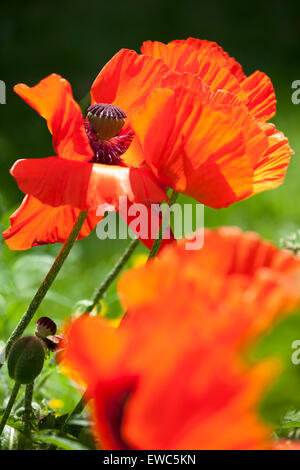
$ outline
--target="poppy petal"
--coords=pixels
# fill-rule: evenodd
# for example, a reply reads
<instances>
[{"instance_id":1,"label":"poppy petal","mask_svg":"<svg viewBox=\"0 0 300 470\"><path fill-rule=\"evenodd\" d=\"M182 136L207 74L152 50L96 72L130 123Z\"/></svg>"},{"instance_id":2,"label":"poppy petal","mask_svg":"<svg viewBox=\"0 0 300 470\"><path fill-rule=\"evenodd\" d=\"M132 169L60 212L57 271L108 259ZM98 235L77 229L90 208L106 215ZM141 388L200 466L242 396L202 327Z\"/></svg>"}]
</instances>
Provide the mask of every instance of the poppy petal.
<instances>
[{"instance_id":1,"label":"poppy petal","mask_svg":"<svg viewBox=\"0 0 300 470\"><path fill-rule=\"evenodd\" d=\"M263 121L267 121L275 115L276 111L276 98L274 89L271 81L269 77L261 72L257 71L245 79L240 83L246 95L246 104L248 108L254 117Z\"/></svg>"},{"instance_id":2,"label":"poppy petal","mask_svg":"<svg viewBox=\"0 0 300 470\"><path fill-rule=\"evenodd\" d=\"M106 64L97 77L94 82L91 89L91 94L92 104L101 102L115 104L125 111L130 121L131 117L144 101L153 88L158 85L160 77L167 73L169 69L161 60L146 56L138 55L135 51L122 49Z\"/></svg>"},{"instance_id":3,"label":"poppy petal","mask_svg":"<svg viewBox=\"0 0 300 470\"><path fill-rule=\"evenodd\" d=\"M283 183L290 160L290 156L295 153L290 147L287 139L282 132L278 131L274 125L270 123L263 123L261 127L264 131L268 140L268 147L258 160L254 169L254 194L277 187Z\"/></svg>"},{"instance_id":4,"label":"poppy petal","mask_svg":"<svg viewBox=\"0 0 300 470\"><path fill-rule=\"evenodd\" d=\"M165 248L160 257L160 263L155 263L124 273L118 284L118 288L124 308L130 312L126 321L136 325L140 323L147 325L147 316L157 302L161 303L157 313L158 317L163 310L166 322L179 323L189 291L193 293L193 301L188 308L191 313L193 309L198 312L196 316L201 333L206 337L220 328L221 342L234 349L243 346L263 331L267 330L274 321L293 311L299 303L300 267L299 259L286 251L277 249L272 243L261 240L257 234L250 232L244 233L236 227L224 227L217 230L204 230L204 247L198 251L188 251L184 241L177 245L173 244ZM175 287L180 282L180 292L176 291L176 303L169 307ZM214 312L212 316L204 320L201 314L209 309ZM261 313L257 314L258 308ZM142 288L146 285L147 289Z\"/></svg>"},{"instance_id":5,"label":"poppy petal","mask_svg":"<svg viewBox=\"0 0 300 470\"><path fill-rule=\"evenodd\" d=\"M226 109L235 117L236 124L242 128L245 136L246 144L246 152L250 159L252 166L254 167L259 159L264 153L268 147L268 139L260 124L251 114L245 104L241 102L237 97L223 90L218 90L212 97L210 102L217 108Z\"/></svg>"},{"instance_id":6,"label":"poppy petal","mask_svg":"<svg viewBox=\"0 0 300 470\"><path fill-rule=\"evenodd\" d=\"M195 198L200 202L216 208L224 207L237 200L246 197L252 193L252 168L249 156L246 153L245 135L236 122L236 117L229 107L222 110L218 109L212 104L206 104L201 95L192 93L191 90L179 89L175 92L168 89L160 89L152 92L145 104L143 111L137 113L132 123L135 132L141 143L147 163L158 178L168 186Z\"/></svg>"},{"instance_id":7,"label":"poppy petal","mask_svg":"<svg viewBox=\"0 0 300 470\"><path fill-rule=\"evenodd\" d=\"M238 81L224 65L212 60L206 55L199 54L197 50L188 44L174 42L166 44L148 41L143 44L142 51L150 56L163 59L170 69L182 73L190 73L195 75L208 85L212 91L223 89L243 97L244 93Z\"/></svg>"},{"instance_id":8,"label":"poppy petal","mask_svg":"<svg viewBox=\"0 0 300 470\"><path fill-rule=\"evenodd\" d=\"M140 217L140 213L136 214L136 211L131 212L132 203L127 202L127 212L125 215L123 210L119 212L120 214L137 237L139 237L143 244L149 249L151 249L159 233L159 229L162 223L162 214L155 205L150 204L150 200L148 204L143 207L145 212L143 215L143 227L141 227L139 223L137 227L136 217ZM170 226L167 226L160 246L159 252L167 245L174 241L174 235ZM142 209L137 208L137 212ZM134 225L131 223L135 221Z\"/></svg>"},{"instance_id":9,"label":"poppy petal","mask_svg":"<svg viewBox=\"0 0 300 470\"><path fill-rule=\"evenodd\" d=\"M25 250L38 245L61 242L65 242L69 235L79 214L80 211L69 206L61 206L56 208L43 204L32 196L26 195L21 205L10 218L11 226L3 234L5 240L10 249L15 250ZM78 238L85 238L94 228L101 219L92 213L89 213L86 220L83 225Z\"/></svg>"},{"instance_id":10,"label":"poppy petal","mask_svg":"<svg viewBox=\"0 0 300 470\"><path fill-rule=\"evenodd\" d=\"M32 88L24 84L19 84L14 87L14 91L41 115L47 122L49 130L53 136L53 144L56 154L61 158L83 161L90 161L93 155L84 127L82 113L79 106L74 99L71 87L67 80L56 74L52 74L44 79Z\"/></svg>"},{"instance_id":11,"label":"poppy petal","mask_svg":"<svg viewBox=\"0 0 300 470\"><path fill-rule=\"evenodd\" d=\"M101 204L109 204L118 209L119 196L126 196L133 202L161 201L165 199L165 191L149 169L144 168L136 169L110 165L93 164L49 157L40 159L18 160L11 169L11 173L16 180L20 189L25 193L31 194L45 204L55 207L67 205L83 210L96 210Z\"/></svg>"}]
</instances>

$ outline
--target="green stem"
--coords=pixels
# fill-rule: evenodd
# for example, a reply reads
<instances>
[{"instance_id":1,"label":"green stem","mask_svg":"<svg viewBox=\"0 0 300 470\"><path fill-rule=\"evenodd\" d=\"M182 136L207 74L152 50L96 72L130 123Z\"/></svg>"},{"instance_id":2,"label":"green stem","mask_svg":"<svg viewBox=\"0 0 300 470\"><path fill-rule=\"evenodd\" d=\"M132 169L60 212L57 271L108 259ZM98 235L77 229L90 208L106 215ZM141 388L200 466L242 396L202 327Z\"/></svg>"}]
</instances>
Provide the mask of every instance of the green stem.
<instances>
[{"instance_id":1,"label":"green stem","mask_svg":"<svg viewBox=\"0 0 300 470\"><path fill-rule=\"evenodd\" d=\"M34 385L34 382L31 383L26 385L25 394L25 400L24 405L25 409L24 413L25 429L25 433L26 433L28 437L30 437L31 427L32 405L32 401Z\"/></svg>"},{"instance_id":2,"label":"green stem","mask_svg":"<svg viewBox=\"0 0 300 470\"><path fill-rule=\"evenodd\" d=\"M36 385L35 388L35 392L39 391L45 384L48 379L53 373L55 371L51 370L49 372L44 375ZM16 403L14 407L14 410L18 410L19 408L23 406L24 402L24 396L21 396L19 400Z\"/></svg>"},{"instance_id":3,"label":"green stem","mask_svg":"<svg viewBox=\"0 0 300 470\"><path fill-rule=\"evenodd\" d=\"M124 266L131 256L134 251L137 247L139 243L139 239L135 238L129 245L124 253L97 290L96 291L92 299L91 306L90 304L86 310L86 313L90 313L96 306L103 297L105 293L109 287L116 278L121 271Z\"/></svg>"},{"instance_id":4,"label":"green stem","mask_svg":"<svg viewBox=\"0 0 300 470\"><path fill-rule=\"evenodd\" d=\"M163 232L164 219L164 215L160 226L159 235L159 237L154 241L153 245L149 254L148 261L149 261L154 258L157 254L159 250L163 239L163 235L162 230ZM173 191L168 201L168 207L172 206L175 202L178 196L178 192L174 191Z\"/></svg>"},{"instance_id":5,"label":"green stem","mask_svg":"<svg viewBox=\"0 0 300 470\"><path fill-rule=\"evenodd\" d=\"M79 234L81 228L87 216L87 212L82 211L79 215L75 223L69 236L58 255L49 271L37 291L28 308L22 317L6 343L5 354L7 355L14 341L19 338L27 327L37 310L49 289L54 281L74 244ZM4 365L0 364L0 368Z\"/></svg>"},{"instance_id":6,"label":"green stem","mask_svg":"<svg viewBox=\"0 0 300 470\"><path fill-rule=\"evenodd\" d=\"M61 432L64 433L68 424L69 424L71 420L76 414L80 414L84 409L87 402L88 401L87 390L85 392L75 407L69 415L68 415L61 428Z\"/></svg>"},{"instance_id":7,"label":"green stem","mask_svg":"<svg viewBox=\"0 0 300 470\"><path fill-rule=\"evenodd\" d=\"M6 423L9 416L12 408L15 401L20 387L20 383L16 382L15 382L9 401L5 409L0 425L0 437L1 435Z\"/></svg>"}]
</instances>

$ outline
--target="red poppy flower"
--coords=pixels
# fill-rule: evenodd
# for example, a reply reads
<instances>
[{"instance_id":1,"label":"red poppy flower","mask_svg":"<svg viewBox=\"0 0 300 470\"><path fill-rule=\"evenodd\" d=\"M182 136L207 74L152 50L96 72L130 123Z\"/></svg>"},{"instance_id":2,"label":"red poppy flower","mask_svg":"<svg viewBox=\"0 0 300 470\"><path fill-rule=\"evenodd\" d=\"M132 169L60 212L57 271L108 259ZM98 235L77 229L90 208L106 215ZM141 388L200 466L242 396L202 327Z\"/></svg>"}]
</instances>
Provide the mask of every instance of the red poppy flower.
<instances>
[{"instance_id":1,"label":"red poppy flower","mask_svg":"<svg viewBox=\"0 0 300 470\"><path fill-rule=\"evenodd\" d=\"M101 218L96 216L96 210L100 204L106 203L118 209L119 196L127 196L130 202L148 203L161 201L166 198L165 189L157 180L149 168L138 168L141 158L141 151L137 142L132 142L133 134L130 128L130 120L145 98L167 69L161 60L138 55L133 51L121 50L102 70L91 88L92 104L104 102L104 109L92 105L89 109L102 123L102 127L113 133L111 138L105 136L99 140L90 123L84 120L79 105L75 102L69 83L58 75L52 74L32 88L22 84L16 86L15 91L47 121L48 127L53 137L53 145L57 156L39 159L18 160L10 171L22 191L27 194L23 203L11 218L11 227L3 233L9 248L16 249L26 249L38 244L64 241L68 235L80 210L88 211L88 217L80 233L79 238L87 236ZM123 124L124 109L128 118L123 128L114 134L114 126ZM131 163L127 165L118 157L128 149L127 156ZM122 106L121 111L115 104ZM102 111L102 116L96 116Z\"/></svg>"},{"instance_id":2,"label":"red poppy flower","mask_svg":"<svg viewBox=\"0 0 300 470\"><path fill-rule=\"evenodd\" d=\"M102 448L111 449L262 449L272 448L271 431L258 417L258 403L266 387L278 372L278 363L270 360L255 365L245 364L241 356L250 339L268 328L279 315L291 310L299 301L300 261L291 255L274 247L253 234L243 234L237 229L226 228L215 231L206 231L205 247L199 252L189 252L174 244L165 248L158 260L124 274L119 284L120 297L129 313L118 330L112 328L103 319L83 317L71 325L67 333L68 343L64 358L66 364L88 384L88 392L93 401L92 409L95 433Z\"/></svg>"}]
</instances>

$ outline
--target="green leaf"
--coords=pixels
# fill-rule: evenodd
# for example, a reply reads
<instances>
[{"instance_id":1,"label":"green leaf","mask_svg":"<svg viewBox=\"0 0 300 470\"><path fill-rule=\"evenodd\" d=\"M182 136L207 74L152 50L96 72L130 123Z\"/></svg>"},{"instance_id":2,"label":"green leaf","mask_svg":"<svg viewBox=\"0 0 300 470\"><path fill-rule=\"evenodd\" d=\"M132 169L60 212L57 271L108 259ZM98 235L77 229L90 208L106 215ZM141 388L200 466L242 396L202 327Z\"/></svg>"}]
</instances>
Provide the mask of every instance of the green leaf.
<instances>
[{"instance_id":1,"label":"green leaf","mask_svg":"<svg viewBox=\"0 0 300 470\"><path fill-rule=\"evenodd\" d=\"M53 445L59 449L66 450L90 450L85 446L76 441L66 438L61 437L54 435L47 435L37 434L33 436L33 437L35 441L43 442L48 444Z\"/></svg>"},{"instance_id":2,"label":"green leaf","mask_svg":"<svg viewBox=\"0 0 300 470\"><path fill-rule=\"evenodd\" d=\"M300 428L300 421L292 421L287 423L281 424L280 428L282 429L295 428Z\"/></svg>"}]
</instances>

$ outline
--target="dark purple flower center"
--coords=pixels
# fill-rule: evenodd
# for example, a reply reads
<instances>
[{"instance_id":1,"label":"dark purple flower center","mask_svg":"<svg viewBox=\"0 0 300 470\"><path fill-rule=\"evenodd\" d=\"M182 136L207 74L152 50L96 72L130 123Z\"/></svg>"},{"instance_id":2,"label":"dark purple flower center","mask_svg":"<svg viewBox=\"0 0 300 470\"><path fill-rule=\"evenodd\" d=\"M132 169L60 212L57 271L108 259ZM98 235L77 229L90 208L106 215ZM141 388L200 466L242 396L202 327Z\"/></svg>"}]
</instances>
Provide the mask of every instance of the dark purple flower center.
<instances>
[{"instance_id":1,"label":"dark purple flower center","mask_svg":"<svg viewBox=\"0 0 300 470\"><path fill-rule=\"evenodd\" d=\"M122 165L121 155L126 152L131 143L134 136L134 132L130 131L126 134L118 135L124 125L126 117L126 113L120 108L112 104L100 103L96 103L88 108L87 119L85 122L85 129L92 149L94 153L94 158L90 161L93 163L99 163L111 165Z\"/></svg>"}]
</instances>

